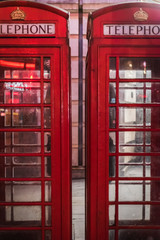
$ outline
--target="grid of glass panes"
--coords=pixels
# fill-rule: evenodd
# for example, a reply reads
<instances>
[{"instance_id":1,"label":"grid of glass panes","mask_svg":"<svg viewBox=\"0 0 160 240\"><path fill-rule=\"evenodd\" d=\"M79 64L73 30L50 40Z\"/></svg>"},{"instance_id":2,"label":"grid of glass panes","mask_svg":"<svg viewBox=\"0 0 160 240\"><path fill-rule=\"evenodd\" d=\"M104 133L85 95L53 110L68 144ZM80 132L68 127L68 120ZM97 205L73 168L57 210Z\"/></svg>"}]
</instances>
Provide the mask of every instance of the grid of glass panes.
<instances>
[{"instance_id":1,"label":"grid of glass panes","mask_svg":"<svg viewBox=\"0 0 160 240\"><path fill-rule=\"evenodd\" d=\"M51 61L50 57L1 57L0 60L0 180L0 208L1 214L0 223L0 227L3 227L3 231L0 231L0 238L5 239L14 239L19 240L23 238L25 240L31 239L38 240L44 239L51 240L51 209L52 205L51 190L51 121L51 69ZM24 230L29 227L28 231Z\"/></svg>"},{"instance_id":2,"label":"grid of glass panes","mask_svg":"<svg viewBox=\"0 0 160 240\"><path fill-rule=\"evenodd\" d=\"M140 240L143 235L143 239L159 239L160 232L152 229L156 227L160 226L160 221L158 216L160 211L160 170L160 146L159 142L160 136L160 123L159 119L160 113L160 71L159 66L160 62L160 58L132 57L109 57L109 115L107 119L109 118L109 156L109 221L110 228L109 235L109 240L120 240L128 238ZM145 231L139 226L146 226Z\"/></svg>"}]
</instances>

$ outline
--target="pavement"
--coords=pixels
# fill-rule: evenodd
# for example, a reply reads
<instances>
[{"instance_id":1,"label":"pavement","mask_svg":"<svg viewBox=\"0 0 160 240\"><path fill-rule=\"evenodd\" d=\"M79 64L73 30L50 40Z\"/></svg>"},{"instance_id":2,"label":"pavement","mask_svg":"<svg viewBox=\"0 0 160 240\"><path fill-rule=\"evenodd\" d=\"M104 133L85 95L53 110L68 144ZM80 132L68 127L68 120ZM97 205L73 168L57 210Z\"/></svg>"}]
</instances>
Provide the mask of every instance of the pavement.
<instances>
[{"instance_id":1,"label":"pavement","mask_svg":"<svg viewBox=\"0 0 160 240\"><path fill-rule=\"evenodd\" d=\"M74 179L76 180L72 180L72 240L84 240L85 238L85 180L83 179Z\"/></svg>"}]
</instances>

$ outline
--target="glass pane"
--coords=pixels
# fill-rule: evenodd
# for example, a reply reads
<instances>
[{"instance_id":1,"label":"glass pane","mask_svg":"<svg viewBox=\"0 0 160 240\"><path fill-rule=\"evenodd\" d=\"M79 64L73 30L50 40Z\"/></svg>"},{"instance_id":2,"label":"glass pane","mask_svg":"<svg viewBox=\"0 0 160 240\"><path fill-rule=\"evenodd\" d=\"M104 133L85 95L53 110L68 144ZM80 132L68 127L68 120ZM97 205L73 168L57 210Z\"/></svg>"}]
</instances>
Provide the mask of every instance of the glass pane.
<instances>
[{"instance_id":1,"label":"glass pane","mask_svg":"<svg viewBox=\"0 0 160 240\"><path fill-rule=\"evenodd\" d=\"M27 181L29 182L1 182L0 187L1 185L1 189L4 189L5 197L5 202L40 202L41 200L41 182L33 182ZM1 193L2 195L2 190Z\"/></svg>"},{"instance_id":2,"label":"glass pane","mask_svg":"<svg viewBox=\"0 0 160 240\"><path fill-rule=\"evenodd\" d=\"M123 128L128 128L128 127L132 128L134 127L138 128L136 127L141 127L145 126L144 110L146 109L142 108L127 108L129 107L121 108L120 106L119 111L119 126Z\"/></svg>"},{"instance_id":3,"label":"glass pane","mask_svg":"<svg viewBox=\"0 0 160 240\"><path fill-rule=\"evenodd\" d=\"M0 94L0 103L3 104L3 103L8 104L37 104L41 102L40 89L40 83L34 82L4 82L6 83L1 83Z\"/></svg>"},{"instance_id":4,"label":"glass pane","mask_svg":"<svg viewBox=\"0 0 160 240\"><path fill-rule=\"evenodd\" d=\"M160 132L152 132L132 131L126 131L124 132L120 132L119 135L119 151L122 152L159 152L160 150L159 142ZM152 146L151 144L152 142Z\"/></svg>"},{"instance_id":5,"label":"glass pane","mask_svg":"<svg viewBox=\"0 0 160 240\"><path fill-rule=\"evenodd\" d=\"M109 78L112 79L116 79L116 58L114 57L110 57L109 60Z\"/></svg>"},{"instance_id":6,"label":"glass pane","mask_svg":"<svg viewBox=\"0 0 160 240\"><path fill-rule=\"evenodd\" d=\"M130 204L132 205L119 205L119 224L122 225L127 224L125 225L130 225L134 223L136 223L136 221L144 220L143 219L143 205L136 205Z\"/></svg>"},{"instance_id":7,"label":"glass pane","mask_svg":"<svg viewBox=\"0 0 160 240\"><path fill-rule=\"evenodd\" d=\"M0 58L0 79L40 79L40 69L41 65L40 62L40 58L18 57L3 57L5 58Z\"/></svg>"},{"instance_id":8,"label":"glass pane","mask_svg":"<svg viewBox=\"0 0 160 240\"><path fill-rule=\"evenodd\" d=\"M109 230L109 240L115 240L115 231L113 230Z\"/></svg>"},{"instance_id":9,"label":"glass pane","mask_svg":"<svg viewBox=\"0 0 160 240\"><path fill-rule=\"evenodd\" d=\"M47 156L46 158L45 156L45 177L51 177L51 156Z\"/></svg>"},{"instance_id":10,"label":"glass pane","mask_svg":"<svg viewBox=\"0 0 160 240\"><path fill-rule=\"evenodd\" d=\"M112 128L110 129L115 128L116 128L116 108L114 107L110 107L109 110L109 128Z\"/></svg>"},{"instance_id":11,"label":"glass pane","mask_svg":"<svg viewBox=\"0 0 160 240\"><path fill-rule=\"evenodd\" d=\"M51 152L51 133L49 132L45 132L44 135L44 142L45 148L45 152Z\"/></svg>"},{"instance_id":12,"label":"glass pane","mask_svg":"<svg viewBox=\"0 0 160 240\"><path fill-rule=\"evenodd\" d=\"M1 128L8 127L26 127L24 128L31 127L40 127L41 125L41 112L40 108L36 107L27 107L19 108L15 107L17 108L0 108L0 126Z\"/></svg>"},{"instance_id":13,"label":"glass pane","mask_svg":"<svg viewBox=\"0 0 160 240\"><path fill-rule=\"evenodd\" d=\"M21 239L26 240L41 240L41 231L32 231L28 230L26 231L18 230L18 231L16 230L12 231L8 230L6 231L0 231L0 239L5 240L10 240L8 239L17 240L23 240ZM44 239L47 240L51 240L49 239Z\"/></svg>"},{"instance_id":14,"label":"glass pane","mask_svg":"<svg viewBox=\"0 0 160 240\"><path fill-rule=\"evenodd\" d=\"M46 181L45 184L45 201L47 202L51 202L51 182L50 181Z\"/></svg>"},{"instance_id":15,"label":"glass pane","mask_svg":"<svg viewBox=\"0 0 160 240\"><path fill-rule=\"evenodd\" d=\"M109 184L109 201L115 201L115 181L110 181Z\"/></svg>"},{"instance_id":16,"label":"glass pane","mask_svg":"<svg viewBox=\"0 0 160 240\"><path fill-rule=\"evenodd\" d=\"M120 69L119 73L119 77L122 79L145 79L145 78L159 79L160 77L160 69L159 71L160 58L151 58L153 57L146 58L130 57L132 58L124 57L120 57L120 65L119 69Z\"/></svg>"},{"instance_id":17,"label":"glass pane","mask_svg":"<svg viewBox=\"0 0 160 240\"><path fill-rule=\"evenodd\" d=\"M52 232L51 230L46 230L45 233L45 240L51 240Z\"/></svg>"},{"instance_id":18,"label":"glass pane","mask_svg":"<svg viewBox=\"0 0 160 240\"><path fill-rule=\"evenodd\" d=\"M109 224L110 226L115 224L115 205L110 205L109 208Z\"/></svg>"},{"instance_id":19,"label":"glass pane","mask_svg":"<svg viewBox=\"0 0 160 240\"><path fill-rule=\"evenodd\" d=\"M46 104L50 104L51 102L51 94L50 90L51 88L50 83L44 83L44 103Z\"/></svg>"},{"instance_id":20,"label":"glass pane","mask_svg":"<svg viewBox=\"0 0 160 240\"><path fill-rule=\"evenodd\" d=\"M15 226L13 225L20 226L40 226L41 224L41 206L0 206L1 218L0 222L0 226Z\"/></svg>"},{"instance_id":21,"label":"glass pane","mask_svg":"<svg viewBox=\"0 0 160 240\"><path fill-rule=\"evenodd\" d=\"M47 226L51 226L51 206L45 206L45 225Z\"/></svg>"},{"instance_id":22,"label":"glass pane","mask_svg":"<svg viewBox=\"0 0 160 240\"><path fill-rule=\"evenodd\" d=\"M41 125L41 112L40 108L35 108L31 107L33 108L17 108L12 110L12 114L13 126L20 127L40 127Z\"/></svg>"},{"instance_id":23,"label":"glass pane","mask_svg":"<svg viewBox=\"0 0 160 240\"><path fill-rule=\"evenodd\" d=\"M109 132L109 153L115 153L116 151L116 133L114 132Z\"/></svg>"},{"instance_id":24,"label":"glass pane","mask_svg":"<svg viewBox=\"0 0 160 240\"><path fill-rule=\"evenodd\" d=\"M116 157L114 156L109 156L109 177L115 177L116 163Z\"/></svg>"},{"instance_id":25,"label":"glass pane","mask_svg":"<svg viewBox=\"0 0 160 240\"><path fill-rule=\"evenodd\" d=\"M153 83L145 82L147 83L133 82L128 82L124 83L119 83L119 102L122 103L160 103L160 93L159 95L160 89L160 83L155 82Z\"/></svg>"},{"instance_id":26,"label":"glass pane","mask_svg":"<svg viewBox=\"0 0 160 240\"><path fill-rule=\"evenodd\" d=\"M119 184L119 201L143 201L143 189L144 191L143 187L146 185L141 181L120 181Z\"/></svg>"},{"instance_id":27,"label":"glass pane","mask_svg":"<svg viewBox=\"0 0 160 240\"><path fill-rule=\"evenodd\" d=\"M41 133L39 132L0 132L0 152L5 152L9 153L12 152L16 153L33 152L40 152L41 148Z\"/></svg>"},{"instance_id":28,"label":"glass pane","mask_svg":"<svg viewBox=\"0 0 160 240\"><path fill-rule=\"evenodd\" d=\"M4 177L8 178L12 177L13 178L24 178L24 177L28 178L41 177L41 158L39 157L27 156L29 157L24 156L6 157L2 157L1 155L0 160L0 177Z\"/></svg>"},{"instance_id":29,"label":"glass pane","mask_svg":"<svg viewBox=\"0 0 160 240\"><path fill-rule=\"evenodd\" d=\"M119 205L119 224L122 225L136 225L137 222L139 226L140 225L150 225L154 224L155 225L159 225L160 223L160 219L158 214L160 210L160 205L143 205L137 204L139 205L132 204L130 205Z\"/></svg>"},{"instance_id":30,"label":"glass pane","mask_svg":"<svg viewBox=\"0 0 160 240\"><path fill-rule=\"evenodd\" d=\"M44 63L43 61L44 67L44 79L50 79L51 71L51 62L50 57L44 57Z\"/></svg>"},{"instance_id":31,"label":"glass pane","mask_svg":"<svg viewBox=\"0 0 160 240\"><path fill-rule=\"evenodd\" d=\"M47 107L45 107L44 110L44 128L51 128L51 108Z\"/></svg>"},{"instance_id":32,"label":"glass pane","mask_svg":"<svg viewBox=\"0 0 160 240\"><path fill-rule=\"evenodd\" d=\"M115 104L116 102L116 83L109 83L109 103L111 104Z\"/></svg>"},{"instance_id":33,"label":"glass pane","mask_svg":"<svg viewBox=\"0 0 160 240\"><path fill-rule=\"evenodd\" d=\"M160 230L158 229L150 229L146 228L148 229L127 229L119 230L119 236L118 240L126 240L130 239L137 240L156 240L160 239Z\"/></svg>"}]
</instances>

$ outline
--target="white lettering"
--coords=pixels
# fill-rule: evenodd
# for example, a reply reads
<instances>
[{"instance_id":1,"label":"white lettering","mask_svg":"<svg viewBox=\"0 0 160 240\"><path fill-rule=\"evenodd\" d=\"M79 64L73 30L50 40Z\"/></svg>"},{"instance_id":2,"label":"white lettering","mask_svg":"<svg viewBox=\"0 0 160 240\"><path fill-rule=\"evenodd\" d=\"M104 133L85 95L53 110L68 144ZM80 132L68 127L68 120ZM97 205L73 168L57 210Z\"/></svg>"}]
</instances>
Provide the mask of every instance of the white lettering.
<instances>
[{"instance_id":1,"label":"white lettering","mask_svg":"<svg viewBox=\"0 0 160 240\"><path fill-rule=\"evenodd\" d=\"M0 35L54 35L55 33L55 24L0 24Z\"/></svg>"},{"instance_id":2,"label":"white lettering","mask_svg":"<svg viewBox=\"0 0 160 240\"><path fill-rule=\"evenodd\" d=\"M103 25L103 34L106 36L133 36L131 35L140 36L149 36L160 35L160 25L126 25L110 25L112 24L108 25L107 24Z\"/></svg>"}]
</instances>

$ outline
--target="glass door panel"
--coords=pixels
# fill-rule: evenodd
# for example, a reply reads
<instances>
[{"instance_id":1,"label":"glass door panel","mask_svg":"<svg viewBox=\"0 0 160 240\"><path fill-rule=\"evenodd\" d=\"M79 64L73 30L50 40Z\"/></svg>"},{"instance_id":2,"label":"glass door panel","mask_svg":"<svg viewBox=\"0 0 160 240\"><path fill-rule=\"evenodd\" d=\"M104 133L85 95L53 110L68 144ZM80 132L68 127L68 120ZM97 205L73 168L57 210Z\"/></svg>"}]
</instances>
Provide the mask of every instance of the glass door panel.
<instances>
[{"instance_id":1,"label":"glass door panel","mask_svg":"<svg viewBox=\"0 0 160 240\"><path fill-rule=\"evenodd\" d=\"M109 150L107 158L109 160L108 175L109 192L108 215L109 226L112 226L109 231L109 239L115 240L134 239L139 240L143 239L147 240L159 239L159 232L154 230L154 226L160 226L159 216L160 210L160 146L159 142L160 136L160 123L159 119L160 113L160 72L159 70L160 58L156 57L110 57L108 60L109 72L107 73L109 78L109 90L107 89L109 97L107 100L108 112L107 118L109 121L107 132L107 137L109 144L108 148ZM146 231L140 229L142 225ZM132 233L134 237L132 238Z\"/></svg>"},{"instance_id":2,"label":"glass door panel","mask_svg":"<svg viewBox=\"0 0 160 240\"><path fill-rule=\"evenodd\" d=\"M46 56L27 57L0 57L0 146L0 204L0 210L1 214L0 223L0 227L7 227L9 230L0 231L0 238L4 240L7 239L26 239L42 240L42 235L51 240L51 229L45 229L51 227L52 209L52 184L51 177L52 173L51 169L52 161L51 156L53 151L51 148L51 140L53 134L51 130L52 122L51 114L53 112L53 101L51 104L51 81L53 78L53 73L51 70L51 56ZM34 229L36 227L42 227L43 231ZM25 229L27 226L30 230L26 232Z\"/></svg>"}]
</instances>

